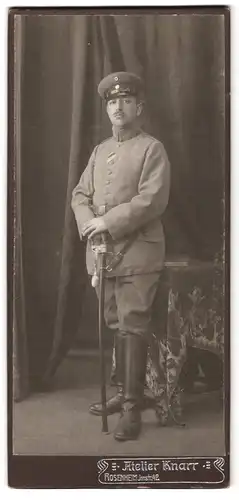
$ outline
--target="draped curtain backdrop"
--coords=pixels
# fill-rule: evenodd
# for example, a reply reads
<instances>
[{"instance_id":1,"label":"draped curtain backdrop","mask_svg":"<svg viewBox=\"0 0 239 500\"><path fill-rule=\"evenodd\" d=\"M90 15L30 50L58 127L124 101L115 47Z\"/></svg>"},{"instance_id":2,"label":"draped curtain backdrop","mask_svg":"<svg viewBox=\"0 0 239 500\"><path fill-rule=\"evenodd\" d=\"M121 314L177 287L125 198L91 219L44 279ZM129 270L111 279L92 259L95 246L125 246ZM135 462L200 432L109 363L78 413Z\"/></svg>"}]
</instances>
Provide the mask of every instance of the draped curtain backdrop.
<instances>
[{"instance_id":1,"label":"draped curtain backdrop","mask_svg":"<svg viewBox=\"0 0 239 500\"><path fill-rule=\"evenodd\" d=\"M14 393L16 401L22 398L31 390L35 390L40 382L52 376L72 343L77 332L80 338L85 334L79 330L85 294L88 286L84 258L85 249L78 236L70 204L72 191L85 167L93 147L112 133L102 102L97 93L97 86L101 78L111 71L127 70L137 73L144 79L146 92L145 130L163 142L172 165L172 185L169 205L164 217L167 246L167 255L187 256L211 261L222 246L223 220L225 125L224 106L225 96L224 16L215 15L49 15L27 14L15 17L16 81L16 177L17 189L15 203L17 210L14 301Z\"/></svg>"}]
</instances>

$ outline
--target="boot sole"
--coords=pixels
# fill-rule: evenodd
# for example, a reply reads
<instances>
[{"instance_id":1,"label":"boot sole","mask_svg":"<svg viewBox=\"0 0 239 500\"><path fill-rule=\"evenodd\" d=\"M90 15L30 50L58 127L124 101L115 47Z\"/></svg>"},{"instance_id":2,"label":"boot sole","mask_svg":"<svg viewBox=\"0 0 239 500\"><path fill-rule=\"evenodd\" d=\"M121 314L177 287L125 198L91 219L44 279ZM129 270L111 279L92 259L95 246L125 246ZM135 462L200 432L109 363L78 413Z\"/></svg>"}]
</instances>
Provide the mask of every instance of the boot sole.
<instances>
[{"instance_id":1,"label":"boot sole","mask_svg":"<svg viewBox=\"0 0 239 500\"><path fill-rule=\"evenodd\" d=\"M138 433L137 435L128 437L126 437L114 435L114 438L115 440L123 442L123 441L127 441L138 440L136 439L140 436L139 435Z\"/></svg>"},{"instance_id":2,"label":"boot sole","mask_svg":"<svg viewBox=\"0 0 239 500\"><path fill-rule=\"evenodd\" d=\"M102 416L102 412L99 411L99 412L96 410L89 409L89 413L95 416ZM121 409L120 407L120 409L108 412L106 412L106 414L107 416L112 415L118 413L120 413Z\"/></svg>"},{"instance_id":3,"label":"boot sole","mask_svg":"<svg viewBox=\"0 0 239 500\"><path fill-rule=\"evenodd\" d=\"M141 411L143 411L147 409L151 409L155 407L155 404L154 400L148 397L146 397L142 402L140 406ZM102 412L90 408L89 411L89 413L95 416L102 416ZM110 415L117 414L115 413L120 413L121 409L121 407L118 408L113 411L111 411L107 412L107 416Z\"/></svg>"}]
</instances>

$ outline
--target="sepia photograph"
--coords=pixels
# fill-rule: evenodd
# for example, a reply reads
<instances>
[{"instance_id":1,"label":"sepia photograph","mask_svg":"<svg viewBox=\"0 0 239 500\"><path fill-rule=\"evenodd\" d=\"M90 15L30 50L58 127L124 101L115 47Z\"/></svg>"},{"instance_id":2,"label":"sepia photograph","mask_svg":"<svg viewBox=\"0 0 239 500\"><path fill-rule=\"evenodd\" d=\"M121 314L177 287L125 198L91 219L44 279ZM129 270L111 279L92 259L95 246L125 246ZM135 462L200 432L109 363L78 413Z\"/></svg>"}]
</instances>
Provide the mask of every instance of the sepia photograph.
<instances>
[{"instance_id":1,"label":"sepia photograph","mask_svg":"<svg viewBox=\"0 0 239 500\"><path fill-rule=\"evenodd\" d=\"M9 482L11 486L32 487L148 487L227 486L229 479L229 353L230 339L229 316L229 186L230 182L229 127L229 29L230 11L227 7L195 8L91 8L10 9L8 19L8 296Z\"/></svg>"}]
</instances>

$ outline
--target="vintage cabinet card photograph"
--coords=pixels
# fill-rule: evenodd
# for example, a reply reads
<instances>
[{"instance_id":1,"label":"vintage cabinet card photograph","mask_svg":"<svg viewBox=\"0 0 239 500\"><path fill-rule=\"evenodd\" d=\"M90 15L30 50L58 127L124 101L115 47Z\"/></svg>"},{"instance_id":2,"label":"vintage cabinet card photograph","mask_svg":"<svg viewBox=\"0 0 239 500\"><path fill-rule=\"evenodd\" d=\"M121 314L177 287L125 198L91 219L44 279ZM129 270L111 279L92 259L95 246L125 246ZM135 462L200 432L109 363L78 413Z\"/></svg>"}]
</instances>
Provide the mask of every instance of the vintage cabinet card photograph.
<instances>
[{"instance_id":1,"label":"vintage cabinet card photograph","mask_svg":"<svg viewBox=\"0 0 239 500\"><path fill-rule=\"evenodd\" d=\"M9 485L18 488L151 488L226 487L229 483L229 359L230 339L229 316L229 205L230 163L229 145L230 69L230 9L226 7L158 8L11 8L8 14L8 385L9 392L8 465Z\"/></svg>"}]
</instances>

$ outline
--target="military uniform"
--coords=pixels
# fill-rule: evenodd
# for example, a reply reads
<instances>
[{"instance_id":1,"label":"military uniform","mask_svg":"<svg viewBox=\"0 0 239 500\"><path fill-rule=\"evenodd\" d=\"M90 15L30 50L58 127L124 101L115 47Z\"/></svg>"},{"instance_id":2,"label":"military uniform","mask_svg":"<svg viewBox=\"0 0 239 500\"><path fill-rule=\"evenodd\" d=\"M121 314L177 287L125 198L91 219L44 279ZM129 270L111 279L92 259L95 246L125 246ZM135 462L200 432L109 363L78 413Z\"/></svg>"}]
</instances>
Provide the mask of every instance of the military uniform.
<instances>
[{"instance_id":1,"label":"military uniform","mask_svg":"<svg viewBox=\"0 0 239 500\"><path fill-rule=\"evenodd\" d=\"M164 147L161 142L141 130L136 122L129 127L123 128L113 127L113 136L95 147L87 166L73 192L72 204L80 236L82 238L82 228L87 221L98 215L103 217L107 228L107 240L108 246L107 263L109 270L106 274L105 301L105 318L109 327L127 337L134 345L133 350L136 354L138 342L135 337L146 338L150 328L151 309L164 260L165 248L164 233L160 218L168 203L170 180L170 166ZM141 90L141 80L137 76L126 73L117 73L104 78L99 87L99 94L107 100L122 95L139 95ZM90 275L94 274L95 266L94 256L89 240L86 253L87 270ZM111 270L110 265L113 255L123 252L122 260ZM124 252L129 238L131 242ZM143 356L145 364L145 348ZM119 378L123 378L122 373Z\"/></svg>"},{"instance_id":2,"label":"military uniform","mask_svg":"<svg viewBox=\"0 0 239 500\"><path fill-rule=\"evenodd\" d=\"M74 210L80 234L85 221L94 217L94 214L103 214L109 233L108 243L110 252L119 252L131 233L137 233L132 244L117 267L111 271L110 275L124 276L126 275L150 273L161 270L164 260L165 245L163 229L160 217L167 205L169 192L169 165L165 149L161 143L141 130L134 129L126 132L113 131L113 137L105 141L95 148L79 183L73 191L73 197L72 206ZM87 267L89 275L94 273L93 256L89 242L87 248ZM110 261L110 253L107 260Z\"/></svg>"}]
</instances>

